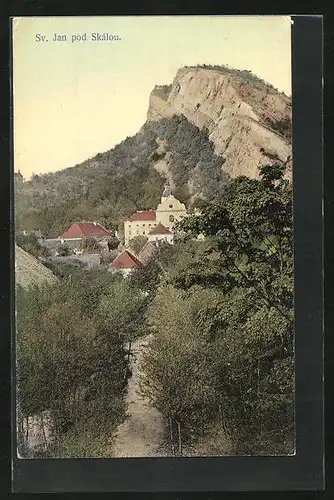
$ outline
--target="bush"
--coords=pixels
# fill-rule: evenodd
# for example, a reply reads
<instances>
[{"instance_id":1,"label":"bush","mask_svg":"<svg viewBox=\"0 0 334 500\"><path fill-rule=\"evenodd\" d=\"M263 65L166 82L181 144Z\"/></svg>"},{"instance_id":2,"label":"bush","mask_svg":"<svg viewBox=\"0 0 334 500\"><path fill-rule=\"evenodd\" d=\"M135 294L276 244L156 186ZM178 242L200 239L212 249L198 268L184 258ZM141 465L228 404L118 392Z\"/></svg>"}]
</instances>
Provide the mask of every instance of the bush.
<instances>
[{"instance_id":1,"label":"bush","mask_svg":"<svg viewBox=\"0 0 334 500\"><path fill-rule=\"evenodd\" d=\"M63 244L59 246L58 251L58 255L61 256L68 256L72 254L73 253L71 249L68 245L64 244Z\"/></svg>"},{"instance_id":2,"label":"bush","mask_svg":"<svg viewBox=\"0 0 334 500\"><path fill-rule=\"evenodd\" d=\"M136 254L138 254L142 248L143 248L147 241L147 238L143 235L138 235L131 239L128 244L129 248Z\"/></svg>"},{"instance_id":3,"label":"bush","mask_svg":"<svg viewBox=\"0 0 334 500\"><path fill-rule=\"evenodd\" d=\"M84 239L83 245L82 247L84 252L91 253L101 252L102 248L101 246L96 239L92 237L89 237Z\"/></svg>"},{"instance_id":4,"label":"bush","mask_svg":"<svg viewBox=\"0 0 334 500\"><path fill-rule=\"evenodd\" d=\"M109 252L113 250L117 249L120 243L120 241L114 236L112 237L110 237L108 241L108 248Z\"/></svg>"}]
</instances>

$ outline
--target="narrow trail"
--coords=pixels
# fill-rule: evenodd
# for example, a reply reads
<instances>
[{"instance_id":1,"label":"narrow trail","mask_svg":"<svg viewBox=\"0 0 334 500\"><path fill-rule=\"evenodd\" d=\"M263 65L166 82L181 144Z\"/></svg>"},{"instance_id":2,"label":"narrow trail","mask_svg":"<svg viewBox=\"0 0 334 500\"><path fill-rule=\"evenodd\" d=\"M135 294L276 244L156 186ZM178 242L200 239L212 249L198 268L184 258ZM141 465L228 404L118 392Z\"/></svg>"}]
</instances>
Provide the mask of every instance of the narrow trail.
<instances>
[{"instance_id":1,"label":"narrow trail","mask_svg":"<svg viewBox=\"0 0 334 500\"><path fill-rule=\"evenodd\" d=\"M126 398L128 417L117 429L115 440L113 444L113 456L118 458L133 457L150 457L167 456L170 454L164 445L165 426L161 414L154 408L150 404L148 400L140 395L139 390L139 383L141 372L140 366L143 352L147 346L149 341L149 337L144 337L134 342L132 346L133 359L132 364L132 375L128 382L128 390Z\"/></svg>"}]
</instances>

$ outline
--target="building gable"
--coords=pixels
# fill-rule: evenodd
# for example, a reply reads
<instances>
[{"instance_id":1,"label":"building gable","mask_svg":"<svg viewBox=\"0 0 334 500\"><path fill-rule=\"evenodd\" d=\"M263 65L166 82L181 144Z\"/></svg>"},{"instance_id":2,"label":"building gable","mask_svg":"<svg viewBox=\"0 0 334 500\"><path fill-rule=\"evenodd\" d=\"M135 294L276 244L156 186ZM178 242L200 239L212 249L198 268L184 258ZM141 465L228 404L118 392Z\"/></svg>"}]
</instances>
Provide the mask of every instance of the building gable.
<instances>
[{"instance_id":1,"label":"building gable","mask_svg":"<svg viewBox=\"0 0 334 500\"><path fill-rule=\"evenodd\" d=\"M120 269L118 270L129 269L137 269L143 266L139 259L129 252L130 251L125 250L115 258L112 262L109 267L109 270L115 270Z\"/></svg>"},{"instance_id":2,"label":"building gable","mask_svg":"<svg viewBox=\"0 0 334 500\"><path fill-rule=\"evenodd\" d=\"M149 232L149 235L159 235L172 234L170 230L162 224L159 221L158 225Z\"/></svg>"}]
</instances>

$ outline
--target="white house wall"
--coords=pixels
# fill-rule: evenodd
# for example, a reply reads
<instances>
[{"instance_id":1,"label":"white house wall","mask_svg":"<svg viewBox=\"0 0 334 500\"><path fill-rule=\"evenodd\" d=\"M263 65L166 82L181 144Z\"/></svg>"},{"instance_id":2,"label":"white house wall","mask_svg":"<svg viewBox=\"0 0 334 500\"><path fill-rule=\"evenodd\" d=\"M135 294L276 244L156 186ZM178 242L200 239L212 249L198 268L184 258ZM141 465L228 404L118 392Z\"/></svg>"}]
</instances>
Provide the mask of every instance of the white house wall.
<instances>
[{"instance_id":1,"label":"white house wall","mask_svg":"<svg viewBox=\"0 0 334 500\"><path fill-rule=\"evenodd\" d=\"M158 224L154 221L150 220L144 221L125 221L124 226L125 244L127 245L129 241L133 238L137 236L142 235L147 237L149 232Z\"/></svg>"},{"instance_id":2,"label":"white house wall","mask_svg":"<svg viewBox=\"0 0 334 500\"><path fill-rule=\"evenodd\" d=\"M154 234L150 235L148 235L148 241L151 242L155 243L158 241L165 241L168 243L173 244L173 239L174 235L172 234L162 234L160 235Z\"/></svg>"}]
</instances>

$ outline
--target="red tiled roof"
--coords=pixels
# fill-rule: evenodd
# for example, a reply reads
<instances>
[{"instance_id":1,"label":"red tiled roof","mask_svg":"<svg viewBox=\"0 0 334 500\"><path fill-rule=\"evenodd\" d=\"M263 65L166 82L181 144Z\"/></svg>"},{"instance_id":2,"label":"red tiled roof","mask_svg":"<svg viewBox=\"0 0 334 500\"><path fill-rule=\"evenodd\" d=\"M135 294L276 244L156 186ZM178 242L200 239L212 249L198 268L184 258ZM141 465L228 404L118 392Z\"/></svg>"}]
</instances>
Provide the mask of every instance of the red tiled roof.
<instances>
[{"instance_id":1,"label":"red tiled roof","mask_svg":"<svg viewBox=\"0 0 334 500\"><path fill-rule=\"evenodd\" d=\"M59 237L65 239L77 238L98 237L108 237L112 236L112 233L104 228L103 226L98 223L96 223L83 221L79 223L73 223L68 230L63 233L64 234Z\"/></svg>"},{"instance_id":2,"label":"red tiled roof","mask_svg":"<svg viewBox=\"0 0 334 500\"><path fill-rule=\"evenodd\" d=\"M160 223L147 234L152 235L168 234L172 234L170 230L166 227Z\"/></svg>"},{"instance_id":3,"label":"red tiled roof","mask_svg":"<svg viewBox=\"0 0 334 500\"><path fill-rule=\"evenodd\" d=\"M151 210L141 210L143 211L138 211L131 215L128 220L131 221L151 221L155 220L156 216L156 212Z\"/></svg>"},{"instance_id":4,"label":"red tiled roof","mask_svg":"<svg viewBox=\"0 0 334 500\"><path fill-rule=\"evenodd\" d=\"M115 258L112 262L109 267L109 269L136 269L142 266L142 264L136 257L126 250L125 250Z\"/></svg>"}]
</instances>

